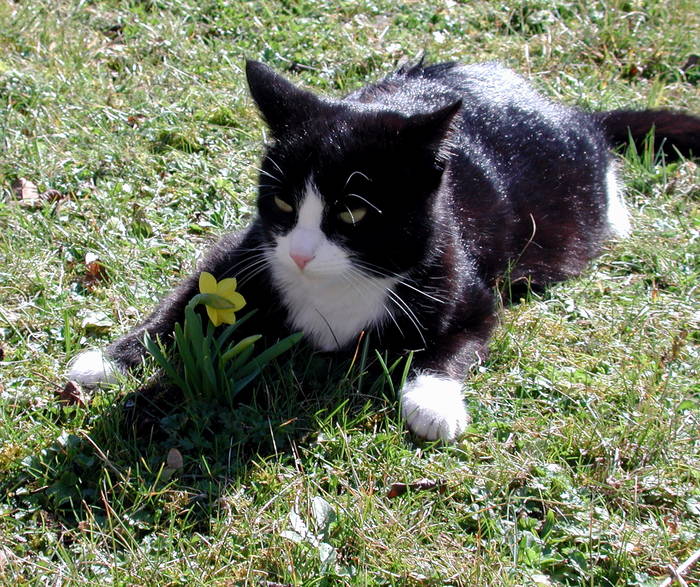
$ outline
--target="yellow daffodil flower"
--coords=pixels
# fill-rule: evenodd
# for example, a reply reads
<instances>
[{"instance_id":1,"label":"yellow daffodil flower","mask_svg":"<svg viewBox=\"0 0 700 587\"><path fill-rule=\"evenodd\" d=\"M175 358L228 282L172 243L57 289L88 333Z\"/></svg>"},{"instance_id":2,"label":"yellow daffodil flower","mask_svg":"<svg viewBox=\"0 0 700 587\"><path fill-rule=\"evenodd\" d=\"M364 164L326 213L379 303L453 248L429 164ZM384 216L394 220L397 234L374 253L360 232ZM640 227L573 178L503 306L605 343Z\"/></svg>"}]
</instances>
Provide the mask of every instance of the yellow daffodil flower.
<instances>
[{"instance_id":1,"label":"yellow daffodil flower","mask_svg":"<svg viewBox=\"0 0 700 587\"><path fill-rule=\"evenodd\" d=\"M220 297L228 303L223 307L213 305L205 304L206 310L209 317L214 326L218 326L223 323L232 324L235 322L235 312L241 309L245 306L246 302L243 296L236 291L237 282L235 278L226 278L217 282L216 278L211 274L207 272L201 272L199 279L199 289L201 294L213 294Z\"/></svg>"}]
</instances>

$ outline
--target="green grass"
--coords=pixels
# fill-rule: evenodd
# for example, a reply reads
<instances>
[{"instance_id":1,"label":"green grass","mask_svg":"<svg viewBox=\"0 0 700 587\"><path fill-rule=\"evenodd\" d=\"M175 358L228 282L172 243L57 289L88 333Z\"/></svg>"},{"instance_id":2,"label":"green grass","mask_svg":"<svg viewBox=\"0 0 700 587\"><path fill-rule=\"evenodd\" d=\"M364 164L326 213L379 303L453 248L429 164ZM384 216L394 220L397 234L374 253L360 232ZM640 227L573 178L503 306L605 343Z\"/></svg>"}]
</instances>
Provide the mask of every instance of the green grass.
<instances>
[{"instance_id":1,"label":"green grass","mask_svg":"<svg viewBox=\"0 0 700 587\"><path fill-rule=\"evenodd\" d=\"M611 245L585 276L504 311L489 363L470 379L466 392L473 420L464 439L452 448L416 444L402 427L387 378L299 349L264 372L255 395L231 413L214 404L200 408L205 427L164 390L133 396L142 381L128 379L71 407L58 402L67 361L84 347L104 345L142 318L217 236L250 220L264 129L247 95L242 70L245 57L261 59L306 86L339 96L427 49L430 60L504 61L555 98L591 109L657 106L700 110L699 67L684 68L700 37L700 16L691 0L403 2L383 0L353 2L182 0L0 2L0 461L0 582L20 584L275 584L654 585L700 546L700 416L698 299L700 212L697 168L689 162L664 166L630 153L622 167L636 230L630 239ZM17 204L12 186L22 177L57 195L34 208ZM393 483L414 483L424 477L442 486L388 497ZM183 456L183 464L167 457L173 448ZM685 580L700 580L697 568Z\"/></svg>"}]
</instances>

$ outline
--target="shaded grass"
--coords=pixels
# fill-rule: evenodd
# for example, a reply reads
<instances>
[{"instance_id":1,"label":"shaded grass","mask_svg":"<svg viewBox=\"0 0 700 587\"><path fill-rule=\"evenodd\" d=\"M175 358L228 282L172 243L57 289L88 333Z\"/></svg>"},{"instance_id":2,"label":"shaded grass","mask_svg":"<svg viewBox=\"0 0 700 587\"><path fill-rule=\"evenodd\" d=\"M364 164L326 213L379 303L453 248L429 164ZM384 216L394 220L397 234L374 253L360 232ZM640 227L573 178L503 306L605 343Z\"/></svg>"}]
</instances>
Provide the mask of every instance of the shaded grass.
<instances>
[{"instance_id":1,"label":"shaded grass","mask_svg":"<svg viewBox=\"0 0 700 587\"><path fill-rule=\"evenodd\" d=\"M324 2L125 1L0 3L0 298L0 344L3 352L0 415L0 579L13 582L225 584L265 581L300 584L530 584L649 584L699 547L698 420L698 175L693 164L656 165L647 155L626 154L624 173L636 229L631 239L611 245L587 275L503 311L489 363L472 377L466 390L473 420L465 439L454 447L417 446L401 427L387 380L377 370L364 376L360 392L357 372L301 349L292 360L267 371L256 396L225 422L244 432L226 446L188 435L175 397L131 395L142 382L131 379L95 395L84 408L56 403L66 361L85 346L102 345L142 318L218 234L244 225L252 212L257 160L265 134L244 89L242 59L259 58L307 85L338 96L426 49L431 59L504 60L557 99L595 109L629 106L670 106L700 111L696 67L685 67L698 39L698 15L692 2L486 2L452 3L341 2L330 11ZM311 536L296 542L285 536L301 519L315 537L320 532L312 504L321 496L336 514L327 537L332 561ZM62 196L33 211L15 204L11 185L22 177ZM414 491L389 500L390 485L423 478L444 482L445 491ZM87 279L86 254L95 254L105 269L98 280ZM166 454L173 447L182 451L184 468L169 471ZM103 312L112 324L99 327L87 312Z\"/></svg>"}]
</instances>

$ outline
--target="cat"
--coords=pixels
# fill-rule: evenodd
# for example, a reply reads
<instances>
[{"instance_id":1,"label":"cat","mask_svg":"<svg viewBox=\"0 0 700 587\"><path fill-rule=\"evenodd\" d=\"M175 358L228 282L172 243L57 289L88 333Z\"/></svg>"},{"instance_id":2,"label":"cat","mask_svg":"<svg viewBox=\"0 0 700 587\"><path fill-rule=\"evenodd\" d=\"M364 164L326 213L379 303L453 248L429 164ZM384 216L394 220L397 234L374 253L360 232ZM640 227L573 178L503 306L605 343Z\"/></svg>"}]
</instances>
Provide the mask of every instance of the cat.
<instances>
[{"instance_id":1,"label":"cat","mask_svg":"<svg viewBox=\"0 0 700 587\"><path fill-rule=\"evenodd\" d=\"M499 64L423 64L421 60L340 99L323 98L295 85L260 62L246 62L249 90L268 127L272 139L261 162L256 217L246 231L224 236L202 260L197 271L166 297L143 323L105 349L82 352L70 365L69 378L87 385L113 380L117 372L138 367L144 356L143 333L167 341L197 287L199 272L208 271L218 279L237 276L240 292L258 312L253 330L274 337L301 330L310 344L321 352L354 349L362 332L369 332L376 347L390 351L415 351L410 374L399 392L400 413L411 431L421 439L455 441L469 423L461 389L468 370L486 359L489 339L495 325L499 287L541 287L578 275L611 237L623 237L630 232L630 218L622 197L611 147L629 140L641 141L655 126L657 143L670 155L700 153L700 118L664 111L586 113L548 100L517 74Z\"/></svg>"}]
</instances>

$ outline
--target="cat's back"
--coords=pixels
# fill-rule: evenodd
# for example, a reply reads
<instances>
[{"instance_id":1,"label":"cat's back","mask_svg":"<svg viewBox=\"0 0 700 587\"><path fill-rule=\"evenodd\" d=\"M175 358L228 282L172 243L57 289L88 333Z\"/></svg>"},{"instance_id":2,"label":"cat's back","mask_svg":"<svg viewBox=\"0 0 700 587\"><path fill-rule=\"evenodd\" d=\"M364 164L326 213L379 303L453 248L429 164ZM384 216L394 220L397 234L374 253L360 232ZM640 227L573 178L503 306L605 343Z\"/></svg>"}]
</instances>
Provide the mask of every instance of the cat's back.
<instances>
[{"instance_id":1,"label":"cat's back","mask_svg":"<svg viewBox=\"0 0 700 587\"><path fill-rule=\"evenodd\" d=\"M441 107L447 103L459 99L463 100L463 111L468 114L476 111L509 109L525 112L539 112L548 117L555 118L570 110L545 98L535 90L529 82L513 71L496 62L465 64L448 62L425 66L421 63L403 67L376 83L368 85L347 96L345 100L397 110L408 115Z\"/></svg>"},{"instance_id":2,"label":"cat's back","mask_svg":"<svg viewBox=\"0 0 700 587\"><path fill-rule=\"evenodd\" d=\"M513 71L496 62L464 64L450 62L424 66L420 64L402 67L379 82L366 86L347 96L346 101L361 103L363 107L387 109L409 116L414 114L436 110L458 100L462 102L460 114L454 123L461 132L455 138L465 151L482 154L493 153L496 162L510 164L514 162L512 157L536 155L576 160L583 154L605 148L606 144L598 127L592 117L576 109L554 102L542 94L528 81Z\"/></svg>"}]
</instances>

